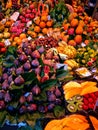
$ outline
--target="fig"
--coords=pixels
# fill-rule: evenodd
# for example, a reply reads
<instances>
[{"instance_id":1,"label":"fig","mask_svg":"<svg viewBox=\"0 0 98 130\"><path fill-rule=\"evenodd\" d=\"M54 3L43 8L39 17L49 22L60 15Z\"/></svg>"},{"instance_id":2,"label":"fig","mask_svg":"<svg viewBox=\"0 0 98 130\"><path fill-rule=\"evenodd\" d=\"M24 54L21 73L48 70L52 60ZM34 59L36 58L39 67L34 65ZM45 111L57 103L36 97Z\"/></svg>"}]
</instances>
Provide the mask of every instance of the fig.
<instances>
[{"instance_id":1,"label":"fig","mask_svg":"<svg viewBox=\"0 0 98 130\"><path fill-rule=\"evenodd\" d=\"M24 54L21 54L19 57L19 61L23 63L27 61L28 57Z\"/></svg>"},{"instance_id":2,"label":"fig","mask_svg":"<svg viewBox=\"0 0 98 130\"><path fill-rule=\"evenodd\" d=\"M2 100L4 98L5 92L4 90L0 90L0 100Z\"/></svg>"},{"instance_id":3,"label":"fig","mask_svg":"<svg viewBox=\"0 0 98 130\"><path fill-rule=\"evenodd\" d=\"M61 99L57 98L56 97L55 105L61 105L62 103Z\"/></svg>"},{"instance_id":4,"label":"fig","mask_svg":"<svg viewBox=\"0 0 98 130\"><path fill-rule=\"evenodd\" d=\"M45 56L46 59L52 59L53 57L53 52L51 51L49 52L47 52Z\"/></svg>"},{"instance_id":5,"label":"fig","mask_svg":"<svg viewBox=\"0 0 98 130\"><path fill-rule=\"evenodd\" d=\"M42 105L41 104L38 108L38 111L42 113L46 113L48 110L46 106Z\"/></svg>"},{"instance_id":6,"label":"fig","mask_svg":"<svg viewBox=\"0 0 98 130\"><path fill-rule=\"evenodd\" d=\"M25 71L29 71L31 69L31 65L29 61L25 62L27 63L24 63L23 67Z\"/></svg>"},{"instance_id":7,"label":"fig","mask_svg":"<svg viewBox=\"0 0 98 130\"><path fill-rule=\"evenodd\" d=\"M11 97L8 91L7 91L4 96L4 101L6 102L10 102L11 101Z\"/></svg>"},{"instance_id":8,"label":"fig","mask_svg":"<svg viewBox=\"0 0 98 130\"><path fill-rule=\"evenodd\" d=\"M19 114L25 114L27 110L26 106L22 105L19 109Z\"/></svg>"},{"instance_id":9,"label":"fig","mask_svg":"<svg viewBox=\"0 0 98 130\"><path fill-rule=\"evenodd\" d=\"M39 86L37 85L35 85L32 89L32 93L35 95L37 95L41 93L41 90Z\"/></svg>"},{"instance_id":10,"label":"fig","mask_svg":"<svg viewBox=\"0 0 98 130\"><path fill-rule=\"evenodd\" d=\"M27 102L32 102L33 100L33 96L31 92L26 98Z\"/></svg>"},{"instance_id":11,"label":"fig","mask_svg":"<svg viewBox=\"0 0 98 130\"><path fill-rule=\"evenodd\" d=\"M20 60L16 59L14 61L15 66L19 66L19 61Z\"/></svg>"},{"instance_id":12,"label":"fig","mask_svg":"<svg viewBox=\"0 0 98 130\"><path fill-rule=\"evenodd\" d=\"M23 49L28 47L29 45L28 41L26 41L22 43L22 47Z\"/></svg>"},{"instance_id":13,"label":"fig","mask_svg":"<svg viewBox=\"0 0 98 130\"><path fill-rule=\"evenodd\" d=\"M8 78L8 84L12 84L11 83L13 80L13 76L11 74Z\"/></svg>"},{"instance_id":14,"label":"fig","mask_svg":"<svg viewBox=\"0 0 98 130\"><path fill-rule=\"evenodd\" d=\"M19 75L23 73L24 71L23 66L22 66L16 69L16 75Z\"/></svg>"},{"instance_id":15,"label":"fig","mask_svg":"<svg viewBox=\"0 0 98 130\"><path fill-rule=\"evenodd\" d=\"M21 96L19 100L20 104L24 104L26 101L26 100L25 96Z\"/></svg>"},{"instance_id":16,"label":"fig","mask_svg":"<svg viewBox=\"0 0 98 130\"><path fill-rule=\"evenodd\" d=\"M32 52L31 55L32 58L36 58L39 59L41 57L39 52L40 51L36 50Z\"/></svg>"},{"instance_id":17,"label":"fig","mask_svg":"<svg viewBox=\"0 0 98 130\"><path fill-rule=\"evenodd\" d=\"M28 113L29 112L33 112L37 110L37 105L35 104L30 104L27 108Z\"/></svg>"},{"instance_id":18,"label":"fig","mask_svg":"<svg viewBox=\"0 0 98 130\"><path fill-rule=\"evenodd\" d=\"M52 111L54 109L55 105L55 104L52 103L47 106L47 107L49 111Z\"/></svg>"},{"instance_id":19,"label":"fig","mask_svg":"<svg viewBox=\"0 0 98 130\"><path fill-rule=\"evenodd\" d=\"M56 100L56 96L53 94L52 94L48 96L48 101L51 102L55 102Z\"/></svg>"},{"instance_id":20,"label":"fig","mask_svg":"<svg viewBox=\"0 0 98 130\"><path fill-rule=\"evenodd\" d=\"M17 53L20 54L22 54L23 50L21 47L17 49Z\"/></svg>"},{"instance_id":21,"label":"fig","mask_svg":"<svg viewBox=\"0 0 98 130\"><path fill-rule=\"evenodd\" d=\"M7 73L3 73L2 77L3 81L8 79L8 74Z\"/></svg>"},{"instance_id":22,"label":"fig","mask_svg":"<svg viewBox=\"0 0 98 130\"><path fill-rule=\"evenodd\" d=\"M31 64L33 68L37 68L39 65L39 61L36 59L32 61Z\"/></svg>"},{"instance_id":23,"label":"fig","mask_svg":"<svg viewBox=\"0 0 98 130\"><path fill-rule=\"evenodd\" d=\"M45 50L45 49L42 45L38 50L41 55Z\"/></svg>"},{"instance_id":24,"label":"fig","mask_svg":"<svg viewBox=\"0 0 98 130\"><path fill-rule=\"evenodd\" d=\"M23 84L24 84L25 81L24 80L22 76L20 74L19 76L15 78L14 83L15 85L19 86Z\"/></svg>"},{"instance_id":25,"label":"fig","mask_svg":"<svg viewBox=\"0 0 98 130\"><path fill-rule=\"evenodd\" d=\"M24 48L24 51L26 55L30 55L32 52L31 48L29 46L28 48Z\"/></svg>"},{"instance_id":26,"label":"fig","mask_svg":"<svg viewBox=\"0 0 98 130\"><path fill-rule=\"evenodd\" d=\"M6 80L2 83L1 87L2 85L2 89L7 90L9 87L8 80Z\"/></svg>"},{"instance_id":27,"label":"fig","mask_svg":"<svg viewBox=\"0 0 98 130\"><path fill-rule=\"evenodd\" d=\"M0 110L3 110L5 107L5 102L2 100L0 100Z\"/></svg>"},{"instance_id":28,"label":"fig","mask_svg":"<svg viewBox=\"0 0 98 130\"><path fill-rule=\"evenodd\" d=\"M32 43L31 44L31 48L33 52L36 48L36 44Z\"/></svg>"},{"instance_id":29,"label":"fig","mask_svg":"<svg viewBox=\"0 0 98 130\"><path fill-rule=\"evenodd\" d=\"M35 71L36 75L40 75L41 69L41 67L39 65L36 69L35 67Z\"/></svg>"},{"instance_id":30,"label":"fig","mask_svg":"<svg viewBox=\"0 0 98 130\"><path fill-rule=\"evenodd\" d=\"M60 97L62 95L59 89L56 87L55 90L55 92L54 92L56 96L56 97Z\"/></svg>"}]
</instances>

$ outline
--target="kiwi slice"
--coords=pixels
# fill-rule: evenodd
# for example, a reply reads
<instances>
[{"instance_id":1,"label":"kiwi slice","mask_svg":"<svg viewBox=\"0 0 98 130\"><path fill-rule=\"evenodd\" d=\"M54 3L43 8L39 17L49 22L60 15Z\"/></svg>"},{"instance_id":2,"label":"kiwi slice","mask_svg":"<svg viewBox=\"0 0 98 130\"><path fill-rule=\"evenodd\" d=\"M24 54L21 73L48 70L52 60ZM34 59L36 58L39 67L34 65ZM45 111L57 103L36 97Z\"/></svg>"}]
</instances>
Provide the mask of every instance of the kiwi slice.
<instances>
[{"instance_id":1,"label":"kiwi slice","mask_svg":"<svg viewBox=\"0 0 98 130\"><path fill-rule=\"evenodd\" d=\"M71 98L67 100L67 103L73 103L74 105L75 101L75 97L71 97Z\"/></svg>"},{"instance_id":2,"label":"kiwi slice","mask_svg":"<svg viewBox=\"0 0 98 130\"><path fill-rule=\"evenodd\" d=\"M82 110L83 102L77 102L76 104L78 112L79 111L81 111Z\"/></svg>"},{"instance_id":3,"label":"kiwi slice","mask_svg":"<svg viewBox=\"0 0 98 130\"><path fill-rule=\"evenodd\" d=\"M74 104L71 103L67 105L67 108L69 112L76 112L77 110L77 106Z\"/></svg>"},{"instance_id":4,"label":"kiwi slice","mask_svg":"<svg viewBox=\"0 0 98 130\"><path fill-rule=\"evenodd\" d=\"M82 102L83 101L83 97L79 95L76 95L75 98L75 102Z\"/></svg>"}]
</instances>

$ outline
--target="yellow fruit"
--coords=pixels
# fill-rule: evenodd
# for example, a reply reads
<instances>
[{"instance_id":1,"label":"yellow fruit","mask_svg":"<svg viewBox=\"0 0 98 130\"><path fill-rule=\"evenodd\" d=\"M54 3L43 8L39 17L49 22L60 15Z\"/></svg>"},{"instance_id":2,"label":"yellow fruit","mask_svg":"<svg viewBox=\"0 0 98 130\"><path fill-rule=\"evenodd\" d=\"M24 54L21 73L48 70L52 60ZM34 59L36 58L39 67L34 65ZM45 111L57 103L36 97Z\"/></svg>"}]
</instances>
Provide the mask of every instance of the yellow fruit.
<instances>
[{"instance_id":1,"label":"yellow fruit","mask_svg":"<svg viewBox=\"0 0 98 130\"><path fill-rule=\"evenodd\" d=\"M84 95L90 93L97 92L98 90L98 88L96 87L91 86L90 88L89 86L85 88L81 91L80 95Z\"/></svg>"}]
</instances>

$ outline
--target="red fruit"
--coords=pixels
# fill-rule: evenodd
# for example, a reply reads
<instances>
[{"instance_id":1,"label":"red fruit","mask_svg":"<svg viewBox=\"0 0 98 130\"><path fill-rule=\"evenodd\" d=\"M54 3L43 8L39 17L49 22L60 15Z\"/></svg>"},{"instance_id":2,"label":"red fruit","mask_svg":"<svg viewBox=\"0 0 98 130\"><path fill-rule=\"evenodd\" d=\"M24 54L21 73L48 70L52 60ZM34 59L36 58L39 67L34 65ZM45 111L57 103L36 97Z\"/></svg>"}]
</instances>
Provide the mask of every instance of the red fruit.
<instances>
[{"instance_id":1,"label":"red fruit","mask_svg":"<svg viewBox=\"0 0 98 130\"><path fill-rule=\"evenodd\" d=\"M74 28L70 28L68 31L68 35L73 35L74 33Z\"/></svg>"},{"instance_id":2,"label":"red fruit","mask_svg":"<svg viewBox=\"0 0 98 130\"><path fill-rule=\"evenodd\" d=\"M34 9L34 5L32 3L29 7L30 9Z\"/></svg>"},{"instance_id":3,"label":"red fruit","mask_svg":"<svg viewBox=\"0 0 98 130\"><path fill-rule=\"evenodd\" d=\"M4 101L6 102L10 102L11 101L11 97L9 93L10 92L7 92L4 97Z\"/></svg>"},{"instance_id":4,"label":"red fruit","mask_svg":"<svg viewBox=\"0 0 98 130\"><path fill-rule=\"evenodd\" d=\"M22 104L26 102L26 100L25 96L21 96L19 100L20 103Z\"/></svg>"},{"instance_id":5,"label":"red fruit","mask_svg":"<svg viewBox=\"0 0 98 130\"><path fill-rule=\"evenodd\" d=\"M88 110L88 106L84 104L82 105L84 106L82 106L84 110Z\"/></svg>"},{"instance_id":6,"label":"red fruit","mask_svg":"<svg viewBox=\"0 0 98 130\"><path fill-rule=\"evenodd\" d=\"M93 103L94 100L92 98L88 98L89 103Z\"/></svg>"},{"instance_id":7,"label":"red fruit","mask_svg":"<svg viewBox=\"0 0 98 130\"><path fill-rule=\"evenodd\" d=\"M39 60L40 56L40 52L39 54L38 50L36 50L32 52L31 55L33 58L38 58Z\"/></svg>"},{"instance_id":8,"label":"red fruit","mask_svg":"<svg viewBox=\"0 0 98 130\"><path fill-rule=\"evenodd\" d=\"M27 97L27 99L26 97L27 102L32 102L33 100L33 96L31 92Z\"/></svg>"},{"instance_id":9,"label":"red fruit","mask_svg":"<svg viewBox=\"0 0 98 130\"><path fill-rule=\"evenodd\" d=\"M88 62L87 63L88 66L92 66L93 63L90 61Z\"/></svg>"},{"instance_id":10,"label":"red fruit","mask_svg":"<svg viewBox=\"0 0 98 130\"><path fill-rule=\"evenodd\" d=\"M28 9L27 8L26 13L30 14L28 13L31 13L31 11L32 10Z\"/></svg>"},{"instance_id":11,"label":"red fruit","mask_svg":"<svg viewBox=\"0 0 98 130\"><path fill-rule=\"evenodd\" d=\"M34 18L34 14L30 14L30 18L33 19Z\"/></svg>"},{"instance_id":12,"label":"red fruit","mask_svg":"<svg viewBox=\"0 0 98 130\"><path fill-rule=\"evenodd\" d=\"M31 112L38 110L37 109L37 105L35 104L30 104L27 108L28 111Z\"/></svg>"},{"instance_id":13,"label":"red fruit","mask_svg":"<svg viewBox=\"0 0 98 130\"><path fill-rule=\"evenodd\" d=\"M5 53L7 49L4 47L0 49L1 54L2 53Z\"/></svg>"},{"instance_id":14,"label":"red fruit","mask_svg":"<svg viewBox=\"0 0 98 130\"><path fill-rule=\"evenodd\" d=\"M44 73L47 73L47 75L50 71L50 67L46 65L44 67Z\"/></svg>"},{"instance_id":15,"label":"red fruit","mask_svg":"<svg viewBox=\"0 0 98 130\"><path fill-rule=\"evenodd\" d=\"M49 78L49 77L46 73L46 75L42 77L41 81L42 83L48 80Z\"/></svg>"},{"instance_id":16,"label":"red fruit","mask_svg":"<svg viewBox=\"0 0 98 130\"><path fill-rule=\"evenodd\" d=\"M83 101L85 105L89 105L87 104L89 103L88 100L84 98Z\"/></svg>"},{"instance_id":17,"label":"red fruit","mask_svg":"<svg viewBox=\"0 0 98 130\"><path fill-rule=\"evenodd\" d=\"M96 95L93 93L91 93L90 96L91 97L95 100L97 99Z\"/></svg>"}]
</instances>

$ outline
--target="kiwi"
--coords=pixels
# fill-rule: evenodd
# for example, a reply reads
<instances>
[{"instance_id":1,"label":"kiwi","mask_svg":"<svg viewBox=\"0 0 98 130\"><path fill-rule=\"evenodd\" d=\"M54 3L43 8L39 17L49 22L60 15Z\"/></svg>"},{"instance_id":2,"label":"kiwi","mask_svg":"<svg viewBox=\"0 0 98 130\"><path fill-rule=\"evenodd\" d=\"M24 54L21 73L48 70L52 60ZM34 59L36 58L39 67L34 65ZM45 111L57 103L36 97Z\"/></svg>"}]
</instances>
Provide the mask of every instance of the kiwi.
<instances>
[{"instance_id":1,"label":"kiwi","mask_svg":"<svg viewBox=\"0 0 98 130\"><path fill-rule=\"evenodd\" d=\"M77 110L77 106L74 104L71 103L67 105L67 108L69 112L76 112Z\"/></svg>"},{"instance_id":2,"label":"kiwi","mask_svg":"<svg viewBox=\"0 0 98 130\"><path fill-rule=\"evenodd\" d=\"M77 95L76 94L75 99L76 104L78 102L82 102L83 101L83 97L79 95Z\"/></svg>"},{"instance_id":3,"label":"kiwi","mask_svg":"<svg viewBox=\"0 0 98 130\"><path fill-rule=\"evenodd\" d=\"M83 102L77 102L76 104L78 112L79 111L81 111L82 110Z\"/></svg>"},{"instance_id":4,"label":"kiwi","mask_svg":"<svg viewBox=\"0 0 98 130\"><path fill-rule=\"evenodd\" d=\"M75 101L75 97L71 97L71 98L67 100L67 103L73 103L74 105Z\"/></svg>"}]
</instances>

